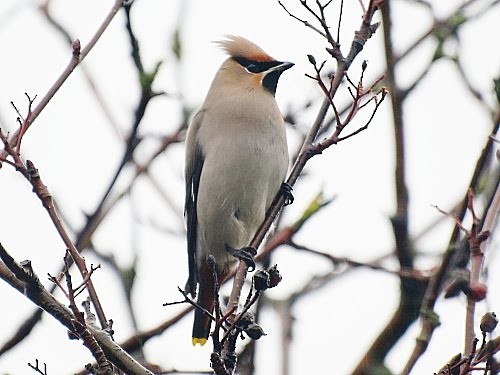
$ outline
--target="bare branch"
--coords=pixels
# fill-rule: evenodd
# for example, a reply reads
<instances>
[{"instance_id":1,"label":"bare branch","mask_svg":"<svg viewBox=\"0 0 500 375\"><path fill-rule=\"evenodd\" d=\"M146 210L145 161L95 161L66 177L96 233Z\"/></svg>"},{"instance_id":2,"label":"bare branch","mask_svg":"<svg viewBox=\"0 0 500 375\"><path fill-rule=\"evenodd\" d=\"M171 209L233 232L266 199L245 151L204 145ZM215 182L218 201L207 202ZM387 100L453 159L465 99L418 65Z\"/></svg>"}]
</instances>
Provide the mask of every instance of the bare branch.
<instances>
[{"instance_id":1,"label":"bare branch","mask_svg":"<svg viewBox=\"0 0 500 375\"><path fill-rule=\"evenodd\" d=\"M84 48L81 49L79 40L77 38L72 45L72 56L67 66L45 95L41 99L39 103L32 111L31 115L24 128L24 133L28 130L43 110L73 71L80 62L84 60L87 55L92 49L100 38L109 25L116 14L122 6L123 0L115 0L110 10L95 33ZM19 143L18 138L22 135L19 129L12 136L9 144L14 145ZM0 161L5 155L5 150L0 151Z\"/></svg>"}]
</instances>

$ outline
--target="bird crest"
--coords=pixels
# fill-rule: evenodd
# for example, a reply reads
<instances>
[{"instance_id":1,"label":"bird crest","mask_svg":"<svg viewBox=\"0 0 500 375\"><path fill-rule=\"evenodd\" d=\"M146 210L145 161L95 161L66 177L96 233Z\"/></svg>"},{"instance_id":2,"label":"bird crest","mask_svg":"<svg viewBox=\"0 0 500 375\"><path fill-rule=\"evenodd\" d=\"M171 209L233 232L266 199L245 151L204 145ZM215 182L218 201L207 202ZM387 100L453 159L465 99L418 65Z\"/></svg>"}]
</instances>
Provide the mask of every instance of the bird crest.
<instances>
[{"instance_id":1,"label":"bird crest","mask_svg":"<svg viewBox=\"0 0 500 375\"><path fill-rule=\"evenodd\" d=\"M249 60L258 62L275 61L275 59L270 56L263 50L259 46L240 36L228 35L225 40L220 41L216 42L224 51L232 57L241 57Z\"/></svg>"}]
</instances>

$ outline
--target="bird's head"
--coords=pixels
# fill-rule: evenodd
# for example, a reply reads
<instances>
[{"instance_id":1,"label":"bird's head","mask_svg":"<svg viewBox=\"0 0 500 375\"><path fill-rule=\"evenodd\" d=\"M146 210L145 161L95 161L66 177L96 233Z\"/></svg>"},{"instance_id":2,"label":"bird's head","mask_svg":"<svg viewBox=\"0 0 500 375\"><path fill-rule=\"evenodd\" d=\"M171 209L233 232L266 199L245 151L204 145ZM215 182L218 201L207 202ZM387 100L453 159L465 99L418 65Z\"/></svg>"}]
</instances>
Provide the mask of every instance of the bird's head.
<instances>
[{"instance_id":1,"label":"bird's head","mask_svg":"<svg viewBox=\"0 0 500 375\"><path fill-rule=\"evenodd\" d=\"M237 36L229 36L224 40L218 42L219 46L230 56L221 67L221 74L227 78L232 78L244 83L252 88L260 88L264 89L273 95L275 94L279 78L282 72L292 67L294 64L290 62L279 61L269 56L266 52L256 45L243 37Z\"/></svg>"}]
</instances>

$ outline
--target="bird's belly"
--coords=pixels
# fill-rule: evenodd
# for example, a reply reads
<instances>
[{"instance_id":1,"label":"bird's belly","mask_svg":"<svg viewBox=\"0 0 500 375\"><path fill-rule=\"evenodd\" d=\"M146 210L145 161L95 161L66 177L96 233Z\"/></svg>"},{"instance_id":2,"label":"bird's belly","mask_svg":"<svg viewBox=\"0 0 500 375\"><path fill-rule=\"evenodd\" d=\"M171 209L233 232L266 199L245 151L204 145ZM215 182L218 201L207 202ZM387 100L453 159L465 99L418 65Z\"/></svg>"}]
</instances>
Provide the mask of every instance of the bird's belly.
<instances>
[{"instance_id":1,"label":"bird's belly","mask_svg":"<svg viewBox=\"0 0 500 375\"><path fill-rule=\"evenodd\" d=\"M211 253L215 258L218 264L230 265L233 261L232 257L224 250L226 245L236 249L248 245L259 226L263 220L267 209L278 191L286 172L287 162L286 148L253 143L258 146L253 147L235 142L230 145L224 145L225 151L218 153L221 157L216 160L209 153L206 157L200 180L198 195L198 220L200 253L204 257ZM208 164L211 168L205 168Z\"/></svg>"}]
</instances>

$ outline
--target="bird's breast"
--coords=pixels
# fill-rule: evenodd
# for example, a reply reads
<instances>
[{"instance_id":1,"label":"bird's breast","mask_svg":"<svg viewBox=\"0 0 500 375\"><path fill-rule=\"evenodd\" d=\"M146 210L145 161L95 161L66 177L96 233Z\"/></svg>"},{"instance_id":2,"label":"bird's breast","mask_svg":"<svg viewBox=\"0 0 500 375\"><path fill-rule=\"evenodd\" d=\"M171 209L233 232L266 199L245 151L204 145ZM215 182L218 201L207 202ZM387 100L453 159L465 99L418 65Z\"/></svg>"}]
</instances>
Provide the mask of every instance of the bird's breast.
<instances>
[{"instance_id":1,"label":"bird's breast","mask_svg":"<svg viewBox=\"0 0 500 375\"><path fill-rule=\"evenodd\" d=\"M256 116L236 116L229 118L211 117L208 110L204 115L204 123L200 126L199 139L204 159L204 164L199 184L198 199L198 212L200 229L208 247L215 248L224 243L234 247L246 246L264 218L265 213L278 191L288 169L288 155L284 125L281 116L266 116L256 119Z\"/></svg>"}]
</instances>

